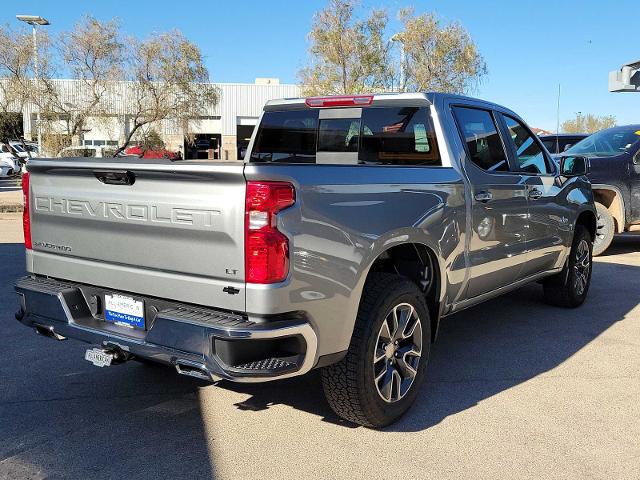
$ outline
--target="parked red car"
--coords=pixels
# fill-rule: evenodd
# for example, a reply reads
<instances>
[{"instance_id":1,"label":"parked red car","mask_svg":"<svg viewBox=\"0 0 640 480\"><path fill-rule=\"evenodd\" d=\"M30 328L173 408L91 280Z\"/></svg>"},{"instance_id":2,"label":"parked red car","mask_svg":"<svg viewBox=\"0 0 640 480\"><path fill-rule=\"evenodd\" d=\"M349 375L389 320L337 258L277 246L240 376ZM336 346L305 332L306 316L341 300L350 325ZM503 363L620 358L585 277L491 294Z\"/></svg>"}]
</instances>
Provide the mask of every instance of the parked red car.
<instances>
[{"instance_id":1,"label":"parked red car","mask_svg":"<svg viewBox=\"0 0 640 480\"><path fill-rule=\"evenodd\" d=\"M153 159L161 159L178 160L182 159L182 155L178 152L174 152L164 149L145 149L138 145L137 145L126 148L124 152L126 155L133 155L138 156L142 158Z\"/></svg>"}]
</instances>

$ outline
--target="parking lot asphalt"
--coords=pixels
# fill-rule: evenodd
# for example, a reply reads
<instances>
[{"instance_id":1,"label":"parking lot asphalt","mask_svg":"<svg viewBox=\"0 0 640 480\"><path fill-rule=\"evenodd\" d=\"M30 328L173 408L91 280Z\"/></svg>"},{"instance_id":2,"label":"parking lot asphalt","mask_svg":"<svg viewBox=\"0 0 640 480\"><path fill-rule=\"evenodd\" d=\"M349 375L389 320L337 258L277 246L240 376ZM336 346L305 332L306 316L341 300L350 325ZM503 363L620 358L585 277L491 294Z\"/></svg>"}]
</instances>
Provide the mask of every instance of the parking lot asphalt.
<instances>
[{"instance_id":1,"label":"parking lot asphalt","mask_svg":"<svg viewBox=\"0 0 640 480\"><path fill-rule=\"evenodd\" d=\"M541 479L640 479L640 236L620 236L606 255L596 260L592 285L586 305L572 311L544 305L540 286L533 285L447 318L432 353L427 381L412 410L399 423L379 432L341 422L326 405L317 374L263 385L222 384L217 387L176 375L171 368L132 363L100 369L83 360L85 345L74 341L58 342L39 336L13 319L16 303L11 282L25 271L20 215L0 214L0 479L34 478L214 478L235 479L264 478Z\"/></svg>"}]
</instances>

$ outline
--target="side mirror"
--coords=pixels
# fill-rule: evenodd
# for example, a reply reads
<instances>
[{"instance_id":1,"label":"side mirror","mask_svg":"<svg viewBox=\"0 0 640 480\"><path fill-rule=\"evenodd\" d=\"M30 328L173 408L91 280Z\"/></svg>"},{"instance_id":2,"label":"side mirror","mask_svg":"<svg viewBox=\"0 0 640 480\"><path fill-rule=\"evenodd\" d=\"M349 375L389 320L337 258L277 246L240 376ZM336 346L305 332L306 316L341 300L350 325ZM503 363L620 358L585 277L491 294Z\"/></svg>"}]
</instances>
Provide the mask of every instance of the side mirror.
<instances>
[{"instance_id":1,"label":"side mirror","mask_svg":"<svg viewBox=\"0 0 640 480\"><path fill-rule=\"evenodd\" d=\"M560 163L560 175L567 177L574 177L586 175L589 173L589 162L587 158L583 156L575 156L562 156Z\"/></svg>"}]
</instances>

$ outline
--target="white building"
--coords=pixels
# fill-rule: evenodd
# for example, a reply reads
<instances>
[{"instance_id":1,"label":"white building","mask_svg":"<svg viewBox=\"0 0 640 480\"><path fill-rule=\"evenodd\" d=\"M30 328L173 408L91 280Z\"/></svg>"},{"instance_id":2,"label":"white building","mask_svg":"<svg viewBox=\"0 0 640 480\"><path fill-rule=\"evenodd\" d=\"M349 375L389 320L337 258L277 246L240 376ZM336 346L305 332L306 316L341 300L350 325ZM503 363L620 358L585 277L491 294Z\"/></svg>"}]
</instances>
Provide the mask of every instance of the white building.
<instances>
[{"instance_id":1,"label":"white building","mask_svg":"<svg viewBox=\"0 0 640 480\"><path fill-rule=\"evenodd\" d=\"M270 78L257 78L254 84L216 83L220 95L218 104L205 108L204 115L194 121L190 129L195 136L198 148L186 142L184 133L176 126L175 122L165 121L150 127L159 133L169 150L182 152L186 158L192 158L196 156L229 160L237 159L241 149L246 146L264 105L268 100L281 98L296 97L300 95L299 87L295 85L280 84L278 79ZM90 118L85 122L82 135L75 141L84 145L117 145L128 132L129 122L126 102L121 101L126 95L127 82L121 82L118 86L119 94L107 101L110 116L106 119ZM57 87L61 89L64 102L69 105L77 104L83 85L77 80L56 80ZM23 110L24 134L25 138L36 139L36 106L30 105ZM208 140L210 148L205 148Z\"/></svg>"}]
</instances>

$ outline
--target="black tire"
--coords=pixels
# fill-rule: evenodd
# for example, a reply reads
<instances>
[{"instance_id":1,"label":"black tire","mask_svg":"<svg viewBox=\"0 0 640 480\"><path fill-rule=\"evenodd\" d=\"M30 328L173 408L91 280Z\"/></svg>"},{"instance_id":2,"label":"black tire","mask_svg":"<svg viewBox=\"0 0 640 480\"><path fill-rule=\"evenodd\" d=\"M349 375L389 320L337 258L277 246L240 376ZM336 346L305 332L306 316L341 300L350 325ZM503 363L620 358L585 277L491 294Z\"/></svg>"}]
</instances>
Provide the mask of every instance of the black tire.
<instances>
[{"instance_id":1,"label":"black tire","mask_svg":"<svg viewBox=\"0 0 640 480\"><path fill-rule=\"evenodd\" d=\"M423 293L414 283L398 275L383 273L372 273L366 283L347 355L339 362L322 369L321 375L324 392L330 406L337 415L351 422L373 428L378 428L391 424L403 415L413 403L425 378L431 341L429 313ZM401 313L411 311L406 305L413 307L414 314L408 313L404 318L411 317L403 331L412 334L410 338L401 339L399 344L391 339L384 350L379 347L384 324L389 316L391 322L394 309ZM416 357L409 357L407 342L417 343L418 330L420 335L420 354L416 363ZM405 366L411 362L411 369L415 372L410 379L394 380L409 372ZM388 392L390 401L384 400L381 388L381 383L389 386ZM392 356L376 361L374 356L380 353ZM380 366L380 380L376 382L376 370ZM396 374L386 375L383 371L388 371L396 369ZM398 398L393 400L394 391ZM384 382L388 377L391 382Z\"/></svg>"},{"instance_id":2,"label":"black tire","mask_svg":"<svg viewBox=\"0 0 640 480\"><path fill-rule=\"evenodd\" d=\"M593 248L593 256L601 255L609 247L613 240L615 232L615 222L609 210L602 204L597 202L595 203L597 214L597 225Z\"/></svg>"},{"instance_id":3,"label":"black tire","mask_svg":"<svg viewBox=\"0 0 640 480\"><path fill-rule=\"evenodd\" d=\"M577 225L575 230L574 237L569 257L565 266L561 272L545 280L543 284L545 300L552 305L568 308L574 308L580 306L585 300L590 286L592 270L592 259L593 241L591 235L583 225ZM581 249L585 248L585 243L587 249L585 262L588 261L588 266L581 261L583 253ZM584 286L580 289L579 280L579 275L584 275Z\"/></svg>"}]
</instances>

